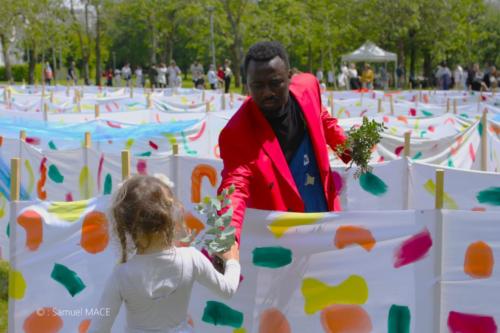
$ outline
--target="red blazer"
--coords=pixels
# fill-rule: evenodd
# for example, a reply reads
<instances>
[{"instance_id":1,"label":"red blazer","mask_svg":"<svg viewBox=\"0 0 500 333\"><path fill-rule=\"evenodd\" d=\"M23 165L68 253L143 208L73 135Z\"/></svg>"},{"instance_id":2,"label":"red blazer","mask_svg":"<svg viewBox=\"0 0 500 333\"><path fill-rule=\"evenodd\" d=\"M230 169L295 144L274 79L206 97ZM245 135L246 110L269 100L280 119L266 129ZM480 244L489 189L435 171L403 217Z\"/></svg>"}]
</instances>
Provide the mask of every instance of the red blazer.
<instances>
[{"instance_id":1,"label":"red blazer","mask_svg":"<svg viewBox=\"0 0 500 333\"><path fill-rule=\"evenodd\" d=\"M277 139L270 125L253 100L249 97L229 121L220 134L219 139L220 154L223 161L222 180L218 192L234 183L236 189L231 198L234 211L232 224L237 230L236 234L239 241L246 207L265 210L303 212L304 204L299 193L284 155ZM328 207L332 211L341 210L340 201L335 188L328 157L327 144L333 149L339 144L346 140L342 129L337 123L337 119L331 117L321 104L320 88L315 77L310 74L293 75L289 89L298 102L303 112L315 154ZM350 161L350 156L346 155L340 157L345 162Z\"/></svg>"}]
</instances>

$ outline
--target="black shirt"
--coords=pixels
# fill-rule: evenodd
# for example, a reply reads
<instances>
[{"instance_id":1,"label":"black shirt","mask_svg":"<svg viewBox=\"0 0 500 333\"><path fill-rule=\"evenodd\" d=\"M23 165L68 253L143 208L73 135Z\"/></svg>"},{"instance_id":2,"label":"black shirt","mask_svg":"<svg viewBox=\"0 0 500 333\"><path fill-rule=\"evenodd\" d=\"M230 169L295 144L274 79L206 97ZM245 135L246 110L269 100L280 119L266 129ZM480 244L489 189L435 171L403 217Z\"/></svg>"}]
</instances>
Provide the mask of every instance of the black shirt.
<instances>
[{"instance_id":1,"label":"black shirt","mask_svg":"<svg viewBox=\"0 0 500 333\"><path fill-rule=\"evenodd\" d=\"M303 114L299 104L292 95L290 95L287 103L281 111L271 117L265 116L271 126L279 142L281 148L288 163L290 163L296 151L303 140L306 129L306 125Z\"/></svg>"}]
</instances>

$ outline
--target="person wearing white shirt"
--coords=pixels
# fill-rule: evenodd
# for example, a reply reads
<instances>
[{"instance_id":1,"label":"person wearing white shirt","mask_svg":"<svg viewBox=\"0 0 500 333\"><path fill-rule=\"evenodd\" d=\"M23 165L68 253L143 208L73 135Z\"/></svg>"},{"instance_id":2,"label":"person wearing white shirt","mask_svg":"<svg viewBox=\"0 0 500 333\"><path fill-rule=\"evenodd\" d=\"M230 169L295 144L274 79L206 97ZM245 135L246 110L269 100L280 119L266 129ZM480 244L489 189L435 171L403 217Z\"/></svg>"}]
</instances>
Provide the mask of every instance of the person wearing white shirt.
<instances>
[{"instance_id":1,"label":"person wearing white shirt","mask_svg":"<svg viewBox=\"0 0 500 333\"><path fill-rule=\"evenodd\" d=\"M218 79L215 71L215 67L212 63L209 68L209 70L207 74L208 81L210 85L210 89L215 90L217 89Z\"/></svg>"},{"instance_id":2,"label":"person wearing white shirt","mask_svg":"<svg viewBox=\"0 0 500 333\"><path fill-rule=\"evenodd\" d=\"M174 88L179 86L181 85L180 74L181 76L181 71L174 60L172 60L169 67L167 68L168 80L168 85L170 88Z\"/></svg>"},{"instance_id":3,"label":"person wearing white shirt","mask_svg":"<svg viewBox=\"0 0 500 333\"><path fill-rule=\"evenodd\" d=\"M194 332L192 327L188 325L188 305L194 283L198 282L219 296L228 299L235 293L239 284L240 270L238 245L234 243L230 250L220 256L225 262L225 274L219 273L208 259L199 251L190 247L177 247L173 245L175 228L182 211L169 186L158 178L151 176L137 175L130 178L123 184L115 195L111 210L115 225L115 229L122 248L121 263L114 268L106 284L97 308L107 308L109 315L92 317L88 333L109 333L122 304L126 310L126 322L125 333L189 333ZM128 258L132 249L136 250L135 254Z\"/></svg>"},{"instance_id":4,"label":"person wearing white shirt","mask_svg":"<svg viewBox=\"0 0 500 333\"><path fill-rule=\"evenodd\" d=\"M142 66L138 66L135 71L136 81L136 87L143 87L143 71L141 67Z\"/></svg>"}]
</instances>

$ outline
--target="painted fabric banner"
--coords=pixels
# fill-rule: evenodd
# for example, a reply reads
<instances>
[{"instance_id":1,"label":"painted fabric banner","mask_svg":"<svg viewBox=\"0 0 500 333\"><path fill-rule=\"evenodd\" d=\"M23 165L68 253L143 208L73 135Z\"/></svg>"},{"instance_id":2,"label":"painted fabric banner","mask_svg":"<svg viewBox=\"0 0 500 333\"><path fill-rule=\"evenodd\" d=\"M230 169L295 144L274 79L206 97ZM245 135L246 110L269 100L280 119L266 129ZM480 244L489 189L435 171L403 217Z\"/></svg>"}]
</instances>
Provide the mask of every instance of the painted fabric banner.
<instances>
[{"instance_id":1,"label":"painted fabric banner","mask_svg":"<svg viewBox=\"0 0 500 333\"><path fill-rule=\"evenodd\" d=\"M500 257L500 243L498 237L500 235L499 212L483 212L451 211L443 210L443 238L442 307L441 332L461 333L466 332L496 333L500 324L500 310L498 306L500 291L500 272L495 265Z\"/></svg>"},{"instance_id":2,"label":"painted fabric banner","mask_svg":"<svg viewBox=\"0 0 500 333\"><path fill-rule=\"evenodd\" d=\"M434 300L436 275L434 250L440 243L434 236L435 214L431 212L402 211L329 214L302 214L269 212L248 210L241 245L242 281L236 297L229 301L222 301L200 286L194 288L189 313L197 332L252 332L256 331L273 333L297 331L330 332L340 326L343 331L368 332L399 332L398 327L414 332L431 332L437 320ZM110 233L111 226L106 214L109 204L109 197L101 197L90 200L70 203L44 202L27 202L20 204L12 221L11 246L12 284L9 301L12 329L29 333L46 332L49 326L54 328L53 332L85 331L96 312L92 312L98 302L105 282L112 270L117 258L117 242ZM124 318L118 318L112 332L123 332Z\"/></svg>"},{"instance_id":3,"label":"painted fabric banner","mask_svg":"<svg viewBox=\"0 0 500 333\"><path fill-rule=\"evenodd\" d=\"M495 210L500 209L500 178L498 174L494 173L476 172L443 167L444 173L444 209L484 211ZM432 165L419 162L412 162L409 167L410 182L409 185L409 208L414 209L432 209L435 205L435 181L436 167Z\"/></svg>"}]
</instances>

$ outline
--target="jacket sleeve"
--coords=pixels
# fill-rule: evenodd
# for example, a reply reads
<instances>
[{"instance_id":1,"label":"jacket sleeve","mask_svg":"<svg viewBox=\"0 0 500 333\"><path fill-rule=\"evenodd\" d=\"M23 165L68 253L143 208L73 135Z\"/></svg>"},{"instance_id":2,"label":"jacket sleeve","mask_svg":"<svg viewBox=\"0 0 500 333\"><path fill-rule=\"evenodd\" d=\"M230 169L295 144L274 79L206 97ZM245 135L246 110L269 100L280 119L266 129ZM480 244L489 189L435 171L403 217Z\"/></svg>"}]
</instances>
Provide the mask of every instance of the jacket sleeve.
<instances>
[{"instance_id":1,"label":"jacket sleeve","mask_svg":"<svg viewBox=\"0 0 500 333\"><path fill-rule=\"evenodd\" d=\"M321 108L320 113L320 117L325 135L326 143L332 148L335 153L337 145L344 143L346 139L344 132L341 126L338 125L338 120L330 115L327 109L322 105L320 97L320 102ZM338 155L341 160L345 163L349 163L351 159L351 155L349 151L345 151L342 155ZM321 96L319 86L316 82L316 87L319 96Z\"/></svg>"},{"instance_id":2,"label":"jacket sleeve","mask_svg":"<svg viewBox=\"0 0 500 333\"><path fill-rule=\"evenodd\" d=\"M225 129L220 133L219 142L220 155L223 161L222 180L218 192L219 195L224 189L234 185L235 189L231 197L233 212L233 216L231 224L236 228L236 238L239 244L245 212L250 191L249 187L252 174L248 161L246 161L241 157L246 148L237 143L242 141L237 136L233 136L230 132Z\"/></svg>"}]
</instances>

